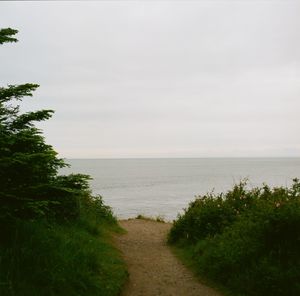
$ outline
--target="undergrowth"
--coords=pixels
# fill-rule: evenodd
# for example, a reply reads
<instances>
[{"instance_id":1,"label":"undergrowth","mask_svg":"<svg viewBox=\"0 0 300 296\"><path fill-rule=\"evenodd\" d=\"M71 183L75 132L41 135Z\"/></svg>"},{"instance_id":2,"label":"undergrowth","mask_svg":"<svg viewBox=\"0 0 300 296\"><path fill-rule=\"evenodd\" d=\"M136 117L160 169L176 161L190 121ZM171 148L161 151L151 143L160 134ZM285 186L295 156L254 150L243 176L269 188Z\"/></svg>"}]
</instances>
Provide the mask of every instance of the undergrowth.
<instances>
[{"instance_id":1,"label":"undergrowth","mask_svg":"<svg viewBox=\"0 0 300 296\"><path fill-rule=\"evenodd\" d=\"M25 221L20 220L16 221L6 229L6 239L1 241L0 250L0 295L20 295L24 296L57 295L118 295L127 277L126 267L119 253L112 245L110 236L112 232L119 232L120 228L108 208L103 208L99 200L91 202L93 206L86 203L81 206L81 218L74 222L58 223L39 220ZM106 211L106 216L99 216L98 211ZM97 201L98 206L94 205Z\"/></svg>"},{"instance_id":2,"label":"undergrowth","mask_svg":"<svg viewBox=\"0 0 300 296\"><path fill-rule=\"evenodd\" d=\"M300 182L296 179L290 188L281 187L272 189L267 186L250 190L246 189L246 185L243 181L225 194L210 194L197 198L174 223L168 237L169 243L175 245L180 249L184 250L185 256L190 258L197 273L208 279L213 281L238 295L264 295L281 296L286 295L293 296L300 295L300 255L299 251L300 241Z\"/></svg>"}]
</instances>

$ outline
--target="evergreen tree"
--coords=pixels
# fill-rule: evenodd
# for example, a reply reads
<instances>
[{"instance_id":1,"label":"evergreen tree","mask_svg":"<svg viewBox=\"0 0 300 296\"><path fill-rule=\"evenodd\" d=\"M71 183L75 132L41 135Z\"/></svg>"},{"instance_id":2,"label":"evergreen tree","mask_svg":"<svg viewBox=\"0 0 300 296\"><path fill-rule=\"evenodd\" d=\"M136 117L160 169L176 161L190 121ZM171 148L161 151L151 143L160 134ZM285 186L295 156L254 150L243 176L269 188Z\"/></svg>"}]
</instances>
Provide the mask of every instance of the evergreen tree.
<instances>
[{"instance_id":1,"label":"evergreen tree","mask_svg":"<svg viewBox=\"0 0 300 296\"><path fill-rule=\"evenodd\" d=\"M32 93L40 86L36 84L27 83L20 85L9 85L6 87L0 87L0 219L9 217L29 218L49 215L65 219L76 218L79 214L79 196L88 192L88 176L82 175L58 176L58 170L66 165L63 160L58 158L56 153L52 147L46 143L41 131L33 123L49 119L53 115L53 110L43 110L21 114L18 102L25 97L32 96ZM18 31L10 28L0 29L0 44L11 42L18 42L14 36Z\"/></svg>"}]
</instances>

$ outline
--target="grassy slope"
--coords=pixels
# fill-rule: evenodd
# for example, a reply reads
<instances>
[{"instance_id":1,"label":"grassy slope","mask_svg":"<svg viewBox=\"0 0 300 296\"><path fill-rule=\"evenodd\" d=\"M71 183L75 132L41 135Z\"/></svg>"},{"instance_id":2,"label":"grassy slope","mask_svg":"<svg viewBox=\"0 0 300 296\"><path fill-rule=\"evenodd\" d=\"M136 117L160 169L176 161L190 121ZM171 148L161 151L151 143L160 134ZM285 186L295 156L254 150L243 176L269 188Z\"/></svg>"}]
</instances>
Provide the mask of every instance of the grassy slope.
<instances>
[{"instance_id":1,"label":"grassy slope","mask_svg":"<svg viewBox=\"0 0 300 296\"><path fill-rule=\"evenodd\" d=\"M111 232L122 231L116 223L104 221L94 221L86 218L76 222L62 225L54 224L46 224L39 222L23 222L18 225L11 241L6 245L1 244L0 253L1 257L0 266L0 295L20 295L24 296L45 295L118 295L123 284L127 277L126 267L120 256L119 252L111 245Z\"/></svg>"}]
</instances>

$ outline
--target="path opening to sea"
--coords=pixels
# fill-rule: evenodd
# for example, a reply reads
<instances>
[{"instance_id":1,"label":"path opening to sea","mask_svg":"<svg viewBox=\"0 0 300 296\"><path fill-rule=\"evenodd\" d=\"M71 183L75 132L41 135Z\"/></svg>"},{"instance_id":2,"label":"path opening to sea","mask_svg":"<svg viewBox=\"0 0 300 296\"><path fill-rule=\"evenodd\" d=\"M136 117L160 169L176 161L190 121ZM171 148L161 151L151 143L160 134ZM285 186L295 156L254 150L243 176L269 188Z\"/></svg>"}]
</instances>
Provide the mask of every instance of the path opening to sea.
<instances>
[{"instance_id":1,"label":"path opening to sea","mask_svg":"<svg viewBox=\"0 0 300 296\"><path fill-rule=\"evenodd\" d=\"M222 296L217 291L201 283L174 255L171 251L166 242L167 234L171 227L171 223L160 223L155 221L139 219L132 219L120 221L120 225L126 230L126 233L115 237L116 244L123 254L129 273L129 278L120 296L151 296L155 295L168 296L177 295L200 296Z\"/></svg>"},{"instance_id":2,"label":"path opening to sea","mask_svg":"<svg viewBox=\"0 0 300 296\"><path fill-rule=\"evenodd\" d=\"M140 214L153 217L160 216L169 221L173 220L197 195L204 194L209 191L220 192L230 189L236 183L243 179L248 178L249 187L261 186L264 182L271 186L290 186L293 178L300 177L300 158L193 158L165 159L66 159L72 167L62 169L61 174L76 173L88 174L92 176L91 186L93 193L102 195L106 204L110 205L119 219L125 219L134 217Z\"/></svg>"}]
</instances>

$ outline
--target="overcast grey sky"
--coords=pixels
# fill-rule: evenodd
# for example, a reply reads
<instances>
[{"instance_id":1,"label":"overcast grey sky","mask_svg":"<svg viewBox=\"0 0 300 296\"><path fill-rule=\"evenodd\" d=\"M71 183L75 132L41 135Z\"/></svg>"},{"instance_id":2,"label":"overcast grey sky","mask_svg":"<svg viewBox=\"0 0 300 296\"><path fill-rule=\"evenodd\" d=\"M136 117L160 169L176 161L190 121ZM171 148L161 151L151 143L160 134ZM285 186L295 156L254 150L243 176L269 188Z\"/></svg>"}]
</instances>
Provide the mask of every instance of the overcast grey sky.
<instances>
[{"instance_id":1,"label":"overcast grey sky","mask_svg":"<svg viewBox=\"0 0 300 296\"><path fill-rule=\"evenodd\" d=\"M48 143L52 144L62 157L85 158L152 157L300 156L300 16L300 1L223 1L147 1L75 2L0 2L0 27L13 27L19 30L18 43L0 46L0 85L33 82L41 85L35 96L24 101L23 110L47 108L54 109L56 113L52 119L42 125Z\"/></svg>"}]
</instances>

